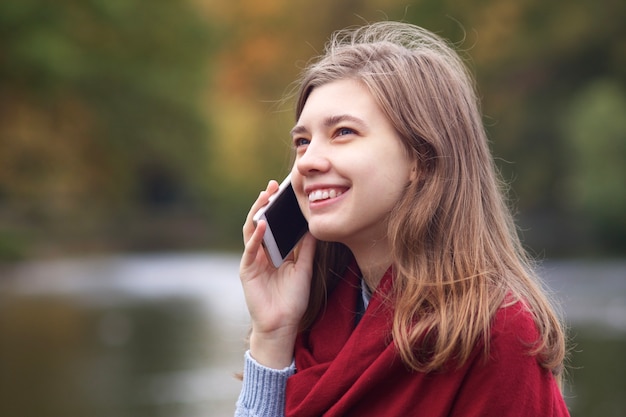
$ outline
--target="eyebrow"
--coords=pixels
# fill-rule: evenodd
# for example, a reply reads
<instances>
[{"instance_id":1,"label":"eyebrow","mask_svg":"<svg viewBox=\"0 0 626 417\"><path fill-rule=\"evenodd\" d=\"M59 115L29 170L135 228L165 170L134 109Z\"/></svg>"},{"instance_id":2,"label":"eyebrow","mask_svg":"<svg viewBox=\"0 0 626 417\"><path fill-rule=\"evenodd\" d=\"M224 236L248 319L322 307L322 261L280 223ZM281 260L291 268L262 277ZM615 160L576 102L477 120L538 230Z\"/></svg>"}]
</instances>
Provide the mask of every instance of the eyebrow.
<instances>
[{"instance_id":1,"label":"eyebrow","mask_svg":"<svg viewBox=\"0 0 626 417\"><path fill-rule=\"evenodd\" d=\"M355 116L347 114L341 114L343 115L338 115L326 117L323 121L323 125L326 129L337 125L347 121L353 123L357 125L362 129L366 128L367 125L365 121ZM292 136L299 134L308 133L308 129L302 125L296 125L290 132Z\"/></svg>"}]
</instances>

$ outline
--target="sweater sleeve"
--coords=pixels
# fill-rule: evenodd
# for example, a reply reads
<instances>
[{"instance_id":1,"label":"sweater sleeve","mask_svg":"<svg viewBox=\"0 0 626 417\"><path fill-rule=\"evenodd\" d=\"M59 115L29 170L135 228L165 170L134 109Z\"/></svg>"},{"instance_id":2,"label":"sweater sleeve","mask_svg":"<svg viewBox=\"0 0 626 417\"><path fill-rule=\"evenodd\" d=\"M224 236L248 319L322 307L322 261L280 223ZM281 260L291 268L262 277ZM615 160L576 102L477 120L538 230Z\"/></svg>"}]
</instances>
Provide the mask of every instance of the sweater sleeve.
<instances>
[{"instance_id":1,"label":"sweater sleeve","mask_svg":"<svg viewBox=\"0 0 626 417\"><path fill-rule=\"evenodd\" d=\"M268 368L255 361L247 350L245 354L243 380L242 388L237 403L235 413L235 417L284 417L286 383L288 378L295 373L295 365L293 362L289 367L279 370Z\"/></svg>"}]
</instances>

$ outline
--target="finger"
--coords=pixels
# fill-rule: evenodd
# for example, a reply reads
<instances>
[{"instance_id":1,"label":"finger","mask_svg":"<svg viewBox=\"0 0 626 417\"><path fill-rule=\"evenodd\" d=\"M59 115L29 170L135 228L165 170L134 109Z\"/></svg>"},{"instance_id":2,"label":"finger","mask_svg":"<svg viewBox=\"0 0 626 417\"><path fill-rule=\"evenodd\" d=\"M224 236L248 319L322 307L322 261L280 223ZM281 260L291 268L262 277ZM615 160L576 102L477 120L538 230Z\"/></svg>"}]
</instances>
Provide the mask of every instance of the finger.
<instances>
[{"instance_id":1,"label":"finger","mask_svg":"<svg viewBox=\"0 0 626 417\"><path fill-rule=\"evenodd\" d=\"M249 267L257 261L259 251L261 250L262 241L267 225L265 221L260 221L248 240L245 246L241 261L241 266L245 268Z\"/></svg>"},{"instance_id":2,"label":"finger","mask_svg":"<svg viewBox=\"0 0 626 417\"><path fill-rule=\"evenodd\" d=\"M270 194L270 195L275 193L279 188L279 183L275 180L270 180L268 183L267 190Z\"/></svg>"},{"instance_id":3,"label":"finger","mask_svg":"<svg viewBox=\"0 0 626 417\"><path fill-rule=\"evenodd\" d=\"M267 201L266 191L260 191L259 195L251 207L246 217L242 230L244 245L246 245L251 236L255 229L253 218L256 213Z\"/></svg>"},{"instance_id":4,"label":"finger","mask_svg":"<svg viewBox=\"0 0 626 417\"><path fill-rule=\"evenodd\" d=\"M278 183L274 180L270 180L265 190L260 192L259 195L253 204L247 215L243 228L242 233L243 231L244 245L245 245L247 241L254 231L255 227L253 222L253 218L260 208L264 206L268 203L270 196L276 192L278 188Z\"/></svg>"}]
</instances>

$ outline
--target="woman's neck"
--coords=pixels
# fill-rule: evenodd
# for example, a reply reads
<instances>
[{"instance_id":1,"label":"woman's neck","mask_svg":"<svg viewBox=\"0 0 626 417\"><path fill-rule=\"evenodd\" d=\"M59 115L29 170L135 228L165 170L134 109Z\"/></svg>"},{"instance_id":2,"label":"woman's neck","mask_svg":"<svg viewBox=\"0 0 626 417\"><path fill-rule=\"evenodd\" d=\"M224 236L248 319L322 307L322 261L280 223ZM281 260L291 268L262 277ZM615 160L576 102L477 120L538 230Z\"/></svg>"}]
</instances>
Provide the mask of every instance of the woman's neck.
<instances>
[{"instance_id":1,"label":"woman's neck","mask_svg":"<svg viewBox=\"0 0 626 417\"><path fill-rule=\"evenodd\" d=\"M377 241L372 244L358 247L350 247L361 272L364 281L372 292L376 289L386 271L387 271L391 264L391 255L386 241Z\"/></svg>"}]
</instances>

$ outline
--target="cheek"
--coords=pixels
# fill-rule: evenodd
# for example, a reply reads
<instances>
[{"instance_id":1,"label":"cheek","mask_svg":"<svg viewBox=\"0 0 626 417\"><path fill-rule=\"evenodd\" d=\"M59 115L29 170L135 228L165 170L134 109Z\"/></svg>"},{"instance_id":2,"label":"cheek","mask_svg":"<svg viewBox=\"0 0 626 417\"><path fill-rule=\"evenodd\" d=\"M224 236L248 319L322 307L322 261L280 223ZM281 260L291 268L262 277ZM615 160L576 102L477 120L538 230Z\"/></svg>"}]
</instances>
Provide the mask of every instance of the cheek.
<instances>
[{"instance_id":1,"label":"cheek","mask_svg":"<svg viewBox=\"0 0 626 417\"><path fill-rule=\"evenodd\" d=\"M303 179L295 165L292 167L291 174L291 181L293 188L297 195L302 189Z\"/></svg>"},{"instance_id":2,"label":"cheek","mask_svg":"<svg viewBox=\"0 0 626 417\"><path fill-rule=\"evenodd\" d=\"M302 176L298 172L296 168L293 168L291 174L291 182L299 205L301 210L308 220L308 196L304 195L303 188Z\"/></svg>"},{"instance_id":3,"label":"cheek","mask_svg":"<svg viewBox=\"0 0 626 417\"><path fill-rule=\"evenodd\" d=\"M402 196L406 189L410 181L410 170L394 170L386 172L373 176L368 192L373 201L385 202L385 204L392 205L396 203Z\"/></svg>"}]
</instances>

